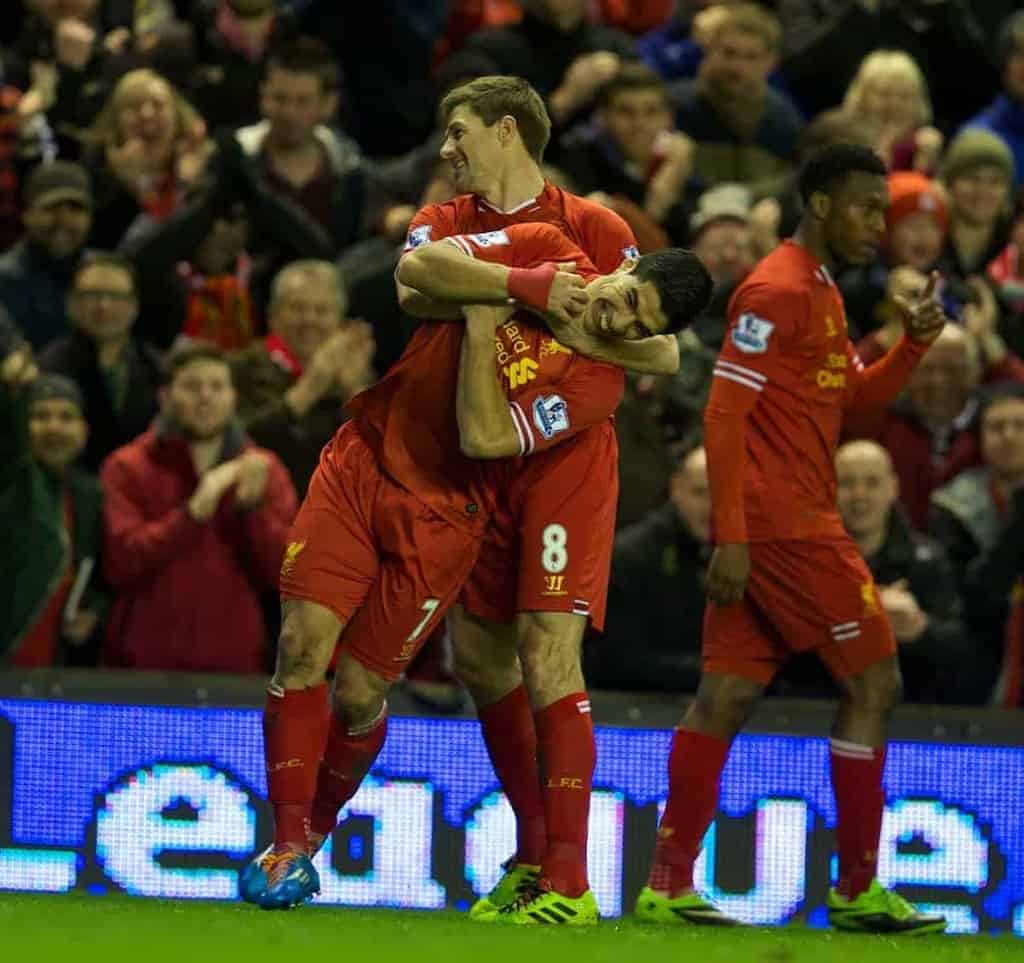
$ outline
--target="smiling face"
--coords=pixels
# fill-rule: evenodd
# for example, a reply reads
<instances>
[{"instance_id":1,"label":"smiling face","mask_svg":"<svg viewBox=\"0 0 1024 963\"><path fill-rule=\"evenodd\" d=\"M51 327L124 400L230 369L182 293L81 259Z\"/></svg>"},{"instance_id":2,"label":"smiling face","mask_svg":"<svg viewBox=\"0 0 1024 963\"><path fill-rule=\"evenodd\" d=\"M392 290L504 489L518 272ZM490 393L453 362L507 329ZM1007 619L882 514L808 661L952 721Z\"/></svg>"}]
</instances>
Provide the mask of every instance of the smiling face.
<instances>
[{"instance_id":1,"label":"smiling face","mask_svg":"<svg viewBox=\"0 0 1024 963\"><path fill-rule=\"evenodd\" d=\"M932 213L925 211L920 211L902 218L891 232L889 240L890 263L894 266L906 265L925 272L933 265L940 255L945 235L941 225Z\"/></svg>"},{"instance_id":2,"label":"smiling face","mask_svg":"<svg viewBox=\"0 0 1024 963\"><path fill-rule=\"evenodd\" d=\"M669 322L662 309L659 293L653 281L640 281L633 272L634 262L628 261L612 274L595 278L586 288L589 300L582 322L584 330L593 335L619 340L638 340L665 332Z\"/></svg>"},{"instance_id":3,"label":"smiling face","mask_svg":"<svg viewBox=\"0 0 1024 963\"><path fill-rule=\"evenodd\" d=\"M1007 202L1011 186L1006 173L999 166L984 164L965 170L950 181L949 188L954 218L971 225L979 226L992 224L998 219Z\"/></svg>"},{"instance_id":4,"label":"smiling face","mask_svg":"<svg viewBox=\"0 0 1024 963\"><path fill-rule=\"evenodd\" d=\"M32 454L36 461L54 473L60 474L78 457L85 448L88 432L85 420L77 405L69 400L61 398L49 398L32 402L29 414L29 437Z\"/></svg>"},{"instance_id":5,"label":"smiling face","mask_svg":"<svg viewBox=\"0 0 1024 963\"><path fill-rule=\"evenodd\" d=\"M287 276L281 282L271 309L270 327L281 337L304 366L309 364L317 351L340 327L342 318L342 305L339 300L337 284L317 272L298 270Z\"/></svg>"},{"instance_id":6,"label":"smiling face","mask_svg":"<svg viewBox=\"0 0 1024 963\"><path fill-rule=\"evenodd\" d=\"M898 484L889 455L881 446L869 441L856 441L843 446L836 456L837 488L837 504L847 531L856 538L869 538L883 531L887 525L890 512L898 494Z\"/></svg>"},{"instance_id":7,"label":"smiling face","mask_svg":"<svg viewBox=\"0 0 1024 963\"><path fill-rule=\"evenodd\" d=\"M450 164L457 193L475 193L486 196L489 189L500 182L508 156L502 144L502 136L508 136L511 118L504 118L489 126L467 105L461 105L452 110L446 130L446 135L439 155Z\"/></svg>"},{"instance_id":8,"label":"smiling face","mask_svg":"<svg viewBox=\"0 0 1024 963\"><path fill-rule=\"evenodd\" d=\"M658 135L671 129L673 116L664 91L655 87L622 90L612 96L606 106L600 108L599 117L607 130L629 160L639 164L647 164L653 155Z\"/></svg>"},{"instance_id":9,"label":"smiling face","mask_svg":"<svg viewBox=\"0 0 1024 963\"><path fill-rule=\"evenodd\" d=\"M40 202L27 209L23 216L27 240L36 247L44 249L54 259L68 258L78 253L85 243L92 225L92 212L77 201L63 199L52 203Z\"/></svg>"}]
</instances>

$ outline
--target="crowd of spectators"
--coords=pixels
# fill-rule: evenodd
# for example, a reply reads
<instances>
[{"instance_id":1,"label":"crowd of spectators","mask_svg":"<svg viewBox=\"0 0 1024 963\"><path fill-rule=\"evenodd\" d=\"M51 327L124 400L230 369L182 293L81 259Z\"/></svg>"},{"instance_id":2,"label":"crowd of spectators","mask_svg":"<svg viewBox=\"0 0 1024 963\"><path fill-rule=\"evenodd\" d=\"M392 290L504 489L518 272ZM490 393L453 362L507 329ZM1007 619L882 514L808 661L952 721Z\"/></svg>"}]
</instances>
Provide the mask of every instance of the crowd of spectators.
<instances>
[{"instance_id":1,"label":"crowd of spectators","mask_svg":"<svg viewBox=\"0 0 1024 963\"><path fill-rule=\"evenodd\" d=\"M712 305L681 339L682 369L675 378L631 377L618 418L622 495L606 632L587 641L587 679L596 687L692 692L697 683L710 507L699 425L732 291L755 263L792 231L801 213L794 172L811 149L840 140L871 144L890 167L888 235L875 264L840 274L848 331L866 364L886 352L899 334L898 299L919 292L934 269L951 325L930 350L892 410L848 419L837 461L840 513L874 573L898 640L909 700L1018 706L1024 701L1024 132L1024 12L1011 0L774 0L384 0L368 5L319 0L12 0L0 25L0 522L6 533L0 564L13 599L0 613L0 665L101 665L167 670L262 672L272 661L275 583L289 526L324 444L345 418L344 403L397 358L413 328L398 306L392 276L410 220L421 205L453 196L434 115L442 94L474 76L510 72L527 78L546 100L554 127L545 167L549 179L618 212L634 230L641 253L673 244L695 248L716 281ZM824 694L829 682L799 663L776 684L781 693ZM423 691L452 693L439 640L424 656Z\"/></svg>"}]
</instances>

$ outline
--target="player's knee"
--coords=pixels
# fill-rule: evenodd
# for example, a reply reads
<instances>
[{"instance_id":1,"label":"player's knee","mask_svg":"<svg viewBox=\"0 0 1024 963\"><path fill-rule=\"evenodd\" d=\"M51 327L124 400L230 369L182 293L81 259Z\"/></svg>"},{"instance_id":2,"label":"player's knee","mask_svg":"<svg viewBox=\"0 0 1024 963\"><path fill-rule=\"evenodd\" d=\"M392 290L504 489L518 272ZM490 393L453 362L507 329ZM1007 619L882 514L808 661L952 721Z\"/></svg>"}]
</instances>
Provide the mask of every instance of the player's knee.
<instances>
[{"instance_id":1,"label":"player's knee","mask_svg":"<svg viewBox=\"0 0 1024 963\"><path fill-rule=\"evenodd\" d=\"M684 721L684 726L717 735L722 738L731 738L739 731L749 718L764 691L764 686L752 680L737 676L707 674L702 679L696 695Z\"/></svg>"},{"instance_id":2,"label":"player's knee","mask_svg":"<svg viewBox=\"0 0 1024 963\"><path fill-rule=\"evenodd\" d=\"M324 679L337 639L344 624L336 615L323 607L312 603L288 601L284 605L282 627L279 637L275 681L284 688L307 687L321 683Z\"/></svg>"},{"instance_id":3,"label":"player's knee","mask_svg":"<svg viewBox=\"0 0 1024 963\"><path fill-rule=\"evenodd\" d=\"M342 655L336 666L332 704L334 714L341 718L350 729L361 729L370 725L379 718L383 710L386 695L391 686L390 682L347 655Z\"/></svg>"}]
</instances>

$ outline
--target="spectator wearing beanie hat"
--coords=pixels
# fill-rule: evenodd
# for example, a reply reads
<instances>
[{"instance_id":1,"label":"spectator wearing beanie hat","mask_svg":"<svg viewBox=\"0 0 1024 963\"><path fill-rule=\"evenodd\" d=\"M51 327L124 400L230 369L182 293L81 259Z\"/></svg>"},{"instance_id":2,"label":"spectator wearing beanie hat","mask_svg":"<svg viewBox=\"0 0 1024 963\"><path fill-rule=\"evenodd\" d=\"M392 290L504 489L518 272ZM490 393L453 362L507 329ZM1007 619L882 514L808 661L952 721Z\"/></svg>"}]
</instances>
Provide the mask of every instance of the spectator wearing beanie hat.
<instances>
[{"instance_id":1,"label":"spectator wearing beanie hat","mask_svg":"<svg viewBox=\"0 0 1024 963\"><path fill-rule=\"evenodd\" d=\"M992 103L967 123L966 128L983 128L1001 137L1011 149L1015 163L1015 184L1024 186L1024 11L1019 11L1008 18L1002 26L997 46L998 56L1002 71L1003 90Z\"/></svg>"},{"instance_id":2,"label":"spectator wearing beanie hat","mask_svg":"<svg viewBox=\"0 0 1024 963\"><path fill-rule=\"evenodd\" d=\"M888 263L890 268L907 265L922 271L929 270L939 257L949 226L949 213L945 198L940 187L922 173L906 171L892 173L888 178L890 202L886 217Z\"/></svg>"},{"instance_id":3,"label":"spectator wearing beanie hat","mask_svg":"<svg viewBox=\"0 0 1024 963\"><path fill-rule=\"evenodd\" d=\"M94 664L98 653L98 626L108 602L98 587L97 561L100 552L102 525L101 491L97 480L74 465L84 448L88 431L81 393L73 381L58 375L39 375L26 344L8 333L0 342L0 524L4 529L4 549L0 554L0 574L13 593L0 612L0 664L24 667L43 667L58 664Z\"/></svg>"},{"instance_id":4,"label":"spectator wearing beanie hat","mask_svg":"<svg viewBox=\"0 0 1024 963\"><path fill-rule=\"evenodd\" d=\"M941 168L941 180L948 194L950 214L950 230L940 264L944 275L965 281L973 275L983 273L985 268L1000 252L1007 242L1011 210L1011 192L1014 180L1014 163L1012 153L1004 140L989 131L968 128L960 133L951 143Z\"/></svg>"}]
</instances>

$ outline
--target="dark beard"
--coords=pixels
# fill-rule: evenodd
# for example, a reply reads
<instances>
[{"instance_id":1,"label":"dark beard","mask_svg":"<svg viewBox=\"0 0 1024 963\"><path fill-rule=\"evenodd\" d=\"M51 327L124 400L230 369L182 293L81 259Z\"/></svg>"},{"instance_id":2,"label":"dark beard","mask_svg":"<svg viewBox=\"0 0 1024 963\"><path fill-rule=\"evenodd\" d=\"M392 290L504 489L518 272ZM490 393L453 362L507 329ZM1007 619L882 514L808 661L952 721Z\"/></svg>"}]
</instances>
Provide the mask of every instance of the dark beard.
<instances>
[{"instance_id":1,"label":"dark beard","mask_svg":"<svg viewBox=\"0 0 1024 963\"><path fill-rule=\"evenodd\" d=\"M225 429L224 424L205 433L201 433L189 426L180 425L181 432L185 440L190 443L207 442L217 438L223 436Z\"/></svg>"}]
</instances>

